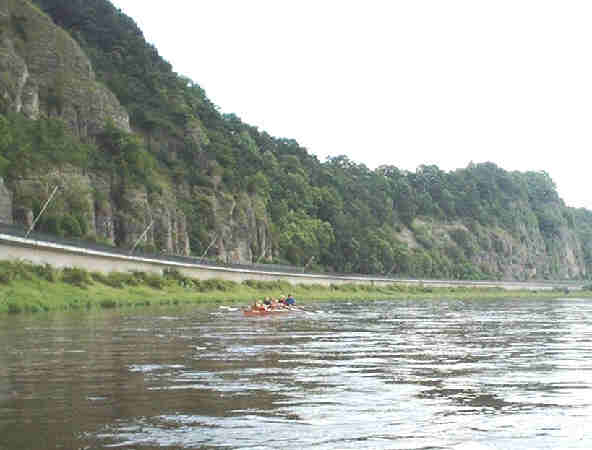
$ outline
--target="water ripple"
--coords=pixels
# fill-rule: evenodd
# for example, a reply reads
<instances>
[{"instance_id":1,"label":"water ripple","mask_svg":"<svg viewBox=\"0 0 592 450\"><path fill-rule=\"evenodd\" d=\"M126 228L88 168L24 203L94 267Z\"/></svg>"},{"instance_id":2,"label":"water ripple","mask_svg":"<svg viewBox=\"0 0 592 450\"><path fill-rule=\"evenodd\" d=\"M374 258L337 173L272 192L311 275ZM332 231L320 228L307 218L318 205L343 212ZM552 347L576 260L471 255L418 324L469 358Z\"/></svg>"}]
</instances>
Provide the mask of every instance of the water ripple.
<instances>
[{"instance_id":1,"label":"water ripple","mask_svg":"<svg viewBox=\"0 0 592 450\"><path fill-rule=\"evenodd\" d=\"M221 449L474 449L592 448L592 435L587 424L592 416L592 300L504 300L338 303L318 306L323 313L287 317L245 318L236 310L155 311L129 316L107 312L90 315L57 315L39 319L23 317L2 323L0 330L0 446L17 450L32 448Z\"/></svg>"}]
</instances>

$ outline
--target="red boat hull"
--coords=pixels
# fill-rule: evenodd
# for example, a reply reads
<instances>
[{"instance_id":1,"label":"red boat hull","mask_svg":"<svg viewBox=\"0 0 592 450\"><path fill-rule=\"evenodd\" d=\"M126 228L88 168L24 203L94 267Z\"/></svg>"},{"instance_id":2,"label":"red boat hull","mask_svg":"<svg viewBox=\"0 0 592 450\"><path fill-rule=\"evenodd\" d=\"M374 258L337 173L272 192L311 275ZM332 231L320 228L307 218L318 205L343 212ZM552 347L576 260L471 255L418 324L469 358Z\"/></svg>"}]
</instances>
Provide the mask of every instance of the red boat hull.
<instances>
[{"instance_id":1,"label":"red boat hull","mask_svg":"<svg viewBox=\"0 0 592 450\"><path fill-rule=\"evenodd\" d=\"M290 310L284 309L278 309L276 310L266 310L262 311L248 310L243 310L243 314L247 316L263 316L267 315L280 314L290 312Z\"/></svg>"}]
</instances>

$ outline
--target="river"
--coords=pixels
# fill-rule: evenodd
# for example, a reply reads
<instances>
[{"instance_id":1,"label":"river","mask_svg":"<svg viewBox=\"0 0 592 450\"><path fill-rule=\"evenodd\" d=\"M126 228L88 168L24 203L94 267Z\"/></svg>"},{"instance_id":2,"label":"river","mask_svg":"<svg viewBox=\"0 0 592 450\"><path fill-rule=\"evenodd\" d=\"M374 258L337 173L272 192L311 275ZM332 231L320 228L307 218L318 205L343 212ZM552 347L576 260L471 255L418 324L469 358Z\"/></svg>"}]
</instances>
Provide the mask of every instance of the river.
<instances>
[{"instance_id":1,"label":"river","mask_svg":"<svg viewBox=\"0 0 592 450\"><path fill-rule=\"evenodd\" d=\"M167 310L158 309L5 316L0 318L0 450L49 449L405 449L543 449L592 448L592 300L571 298L555 300L446 300L320 303L306 305L309 311L270 317L243 317L240 312L218 307Z\"/></svg>"}]
</instances>

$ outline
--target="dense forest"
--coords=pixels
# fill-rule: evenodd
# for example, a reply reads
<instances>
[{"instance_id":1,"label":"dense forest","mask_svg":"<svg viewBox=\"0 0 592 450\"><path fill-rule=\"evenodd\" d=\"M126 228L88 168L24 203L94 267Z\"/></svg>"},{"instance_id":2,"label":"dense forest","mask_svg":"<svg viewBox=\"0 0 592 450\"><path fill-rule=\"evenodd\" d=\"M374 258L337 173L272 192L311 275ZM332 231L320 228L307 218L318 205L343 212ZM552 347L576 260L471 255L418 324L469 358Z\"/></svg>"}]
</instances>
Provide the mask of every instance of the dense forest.
<instances>
[{"instance_id":1,"label":"dense forest","mask_svg":"<svg viewBox=\"0 0 592 450\"><path fill-rule=\"evenodd\" d=\"M397 169L396 163L373 170L342 155L320 161L292 139L275 137L242 121L237 115L222 113L196 82L176 73L152 45L148 44L134 21L112 6L107 0L33 0L35 4L76 40L90 59L98 80L111 90L129 114L131 133L110 123L97 135L81 137L72 132L56 114L47 114L34 121L10 110L0 97L0 174L9 186L21 174L66 164L88 171L114 174L122 185L144 186L148 195L171 186L184 186L176 195L187 219L190 253L217 258L216 247L210 244L216 235L215 208L206 192L217 191L238 199L242 194L257 198L268 223L272 244L271 255L251 261L300 265L317 270L463 279L510 278L587 278L592 271L592 211L567 207L559 197L552 179L544 172L509 172L492 163L473 164L448 173L432 165L423 165L413 172ZM45 215L38 228L67 236L87 236L89 225L72 196L66 215ZM45 93L47 102L59 111L61 99L59 87ZM33 211L39 211L40 200L31 199ZM565 261L570 261L577 269L564 271Z\"/></svg>"}]
</instances>

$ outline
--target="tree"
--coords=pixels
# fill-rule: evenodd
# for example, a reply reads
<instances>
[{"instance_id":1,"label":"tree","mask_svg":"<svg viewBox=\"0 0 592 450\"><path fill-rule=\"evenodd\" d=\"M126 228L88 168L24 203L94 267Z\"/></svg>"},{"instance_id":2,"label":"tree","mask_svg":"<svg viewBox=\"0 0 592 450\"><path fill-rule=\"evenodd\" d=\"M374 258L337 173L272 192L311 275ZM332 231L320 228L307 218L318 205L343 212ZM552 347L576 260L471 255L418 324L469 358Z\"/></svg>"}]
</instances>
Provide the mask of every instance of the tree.
<instances>
[{"instance_id":1,"label":"tree","mask_svg":"<svg viewBox=\"0 0 592 450\"><path fill-rule=\"evenodd\" d=\"M335 239L332 227L329 223L311 217L302 211L294 211L292 209L284 219L280 221L280 252L287 260L296 265L304 265L313 257L318 260L323 260L329 250Z\"/></svg>"}]
</instances>

